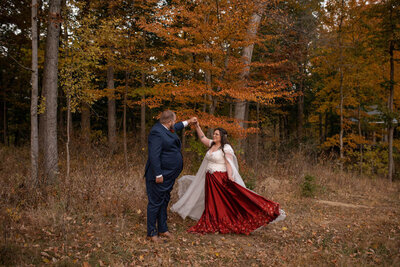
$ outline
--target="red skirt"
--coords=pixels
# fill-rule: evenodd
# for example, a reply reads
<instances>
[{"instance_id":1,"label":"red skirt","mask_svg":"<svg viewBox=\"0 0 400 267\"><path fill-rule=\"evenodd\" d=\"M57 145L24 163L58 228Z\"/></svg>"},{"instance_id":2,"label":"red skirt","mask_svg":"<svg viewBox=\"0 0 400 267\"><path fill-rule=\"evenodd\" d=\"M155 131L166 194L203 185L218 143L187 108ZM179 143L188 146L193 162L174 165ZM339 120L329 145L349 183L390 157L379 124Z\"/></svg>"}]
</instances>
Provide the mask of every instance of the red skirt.
<instances>
[{"instance_id":1,"label":"red skirt","mask_svg":"<svg viewBox=\"0 0 400 267\"><path fill-rule=\"evenodd\" d=\"M205 184L205 209L200 219L196 225L188 229L188 232L199 233L201 234L218 232L223 234L230 233L245 234L247 235L258 228L269 223L278 217L280 213L279 208L279 204L269 200L243 187L229 179L226 172L217 172L211 173L207 172Z\"/></svg>"}]
</instances>

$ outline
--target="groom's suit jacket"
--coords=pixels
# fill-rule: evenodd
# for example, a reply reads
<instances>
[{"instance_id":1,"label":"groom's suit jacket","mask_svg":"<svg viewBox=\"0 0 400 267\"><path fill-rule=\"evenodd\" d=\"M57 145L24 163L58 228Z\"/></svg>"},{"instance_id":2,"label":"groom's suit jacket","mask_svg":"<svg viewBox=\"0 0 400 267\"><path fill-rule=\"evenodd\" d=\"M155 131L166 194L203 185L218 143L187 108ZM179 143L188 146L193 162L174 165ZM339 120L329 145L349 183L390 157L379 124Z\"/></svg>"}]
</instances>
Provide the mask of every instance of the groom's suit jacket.
<instances>
[{"instance_id":1,"label":"groom's suit jacket","mask_svg":"<svg viewBox=\"0 0 400 267\"><path fill-rule=\"evenodd\" d=\"M171 181L172 185L183 169L183 160L181 152L181 142L177 134L171 132L165 128L162 124L158 122L151 129L148 139L148 158L145 170L145 176L147 180L155 181L156 175L163 175L165 186L169 187ZM181 122L174 124L175 132L183 129L185 125Z\"/></svg>"}]
</instances>

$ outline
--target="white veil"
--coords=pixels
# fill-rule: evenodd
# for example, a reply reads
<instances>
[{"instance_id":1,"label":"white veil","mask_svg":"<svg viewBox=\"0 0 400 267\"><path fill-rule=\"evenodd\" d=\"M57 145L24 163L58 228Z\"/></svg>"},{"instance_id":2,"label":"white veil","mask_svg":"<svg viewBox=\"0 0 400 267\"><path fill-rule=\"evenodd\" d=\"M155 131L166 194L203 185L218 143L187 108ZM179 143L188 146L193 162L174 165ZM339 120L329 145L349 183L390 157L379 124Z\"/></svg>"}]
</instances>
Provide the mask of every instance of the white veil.
<instances>
[{"instance_id":1,"label":"white veil","mask_svg":"<svg viewBox=\"0 0 400 267\"><path fill-rule=\"evenodd\" d=\"M195 220L199 220L204 210L205 188L205 180L206 172L208 161L205 156L202 162L201 166L195 176L191 175L186 175L178 180L178 193L179 199L171 208L172 211L178 213L184 220L187 216ZM224 147L225 157L231 166L232 168L232 175L235 182L244 187L246 187L238 171L238 164L237 159L231 146L227 144Z\"/></svg>"}]
</instances>

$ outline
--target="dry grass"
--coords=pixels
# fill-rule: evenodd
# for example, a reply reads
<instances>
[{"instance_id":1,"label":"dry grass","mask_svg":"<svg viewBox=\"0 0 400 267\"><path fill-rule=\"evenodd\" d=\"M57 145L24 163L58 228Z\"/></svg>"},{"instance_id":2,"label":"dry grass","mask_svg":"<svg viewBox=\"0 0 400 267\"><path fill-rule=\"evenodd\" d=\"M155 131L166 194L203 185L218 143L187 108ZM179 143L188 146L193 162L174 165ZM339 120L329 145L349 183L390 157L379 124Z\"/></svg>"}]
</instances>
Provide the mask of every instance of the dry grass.
<instances>
[{"instance_id":1,"label":"dry grass","mask_svg":"<svg viewBox=\"0 0 400 267\"><path fill-rule=\"evenodd\" d=\"M64 175L65 171L64 152L61 151L60 175L61 181L59 185L33 190L26 187L29 174L29 148L0 148L1 169L0 174L1 215L0 220L0 265L34 265L49 264L67 266L88 263L93 266L112 265L129 265L202 266L206 265L261 266L279 265L302 266L326 266L373 265L396 266L400 265L400 187L398 182L391 184L383 179L360 177L355 174L338 172L328 160L309 159L301 152L264 157L255 186L255 191L272 200L279 202L288 215L285 221L265 227L249 236L235 235L195 235L186 233L186 229L195 223L190 220L183 220L175 214L170 213L169 224L176 240L157 245L150 243L146 240L146 197L143 176L145 154L131 143L129 156L130 162L129 170L125 170L123 154L108 155L105 149L95 149L75 148L72 153L71 177L67 181ZM314 176L317 187L314 198L301 197L301 188L305 173ZM326 200L366 206L369 208L351 208L322 204L315 200ZM190 159L196 158L187 153L184 173L191 172ZM175 190L171 202L176 201Z\"/></svg>"}]
</instances>

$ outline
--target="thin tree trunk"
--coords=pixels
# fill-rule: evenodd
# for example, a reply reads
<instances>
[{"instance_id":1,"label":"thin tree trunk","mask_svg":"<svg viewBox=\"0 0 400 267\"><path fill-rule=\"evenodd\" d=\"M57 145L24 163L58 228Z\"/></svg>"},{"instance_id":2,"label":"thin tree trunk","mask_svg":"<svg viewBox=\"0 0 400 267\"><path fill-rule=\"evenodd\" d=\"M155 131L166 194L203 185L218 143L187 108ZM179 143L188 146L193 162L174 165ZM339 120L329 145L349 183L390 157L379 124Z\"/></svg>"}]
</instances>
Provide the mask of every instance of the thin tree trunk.
<instances>
[{"instance_id":1,"label":"thin tree trunk","mask_svg":"<svg viewBox=\"0 0 400 267\"><path fill-rule=\"evenodd\" d=\"M323 117L321 112L319 115L319 139L321 145L323 142Z\"/></svg>"},{"instance_id":2,"label":"thin tree trunk","mask_svg":"<svg viewBox=\"0 0 400 267\"><path fill-rule=\"evenodd\" d=\"M45 172L48 184L57 182L58 164L57 132L57 96L58 92L57 88L58 74L58 55L61 15L61 0L52 0L50 2L48 27L47 31L46 50L44 69L43 87L46 93L46 112L45 145L44 149L45 159Z\"/></svg>"},{"instance_id":3,"label":"thin tree trunk","mask_svg":"<svg viewBox=\"0 0 400 267\"><path fill-rule=\"evenodd\" d=\"M83 102L81 105L81 128L83 140L86 145L89 145L90 143L91 126L90 119L90 108L89 104Z\"/></svg>"},{"instance_id":4,"label":"thin tree trunk","mask_svg":"<svg viewBox=\"0 0 400 267\"><path fill-rule=\"evenodd\" d=\"M113 88L114 90L114 68L110 65L107 70L107 81L108 89L112 90L112 94L113 95L108 98L108 137L109 147L111 151L113 154L116 150L116 106Z\"/></svg>"},{"instance_id":5,"label":"thin tree trunk","mask_svg":"<svg viewBox=\"0 0 400 267\"><path fill-rule=\"evenodd\" d=\"M244 47L242 57L242 61L244 65L243 70L241 74L241 78L244 82L244 86L246 86L246 82L245 82L248 78L250 71L250 65L252 60L252 56L254 47L254 43L251 41L255 39L257 34L259 25L261 20L261 15L264 11L265 7L264 6L259 9L255 11L250 20L249 27L247 31L247 40L251 42L248 46ZM238 101L235 108L235 118L241 121L240 124L243 128L244 124L243 123L245 117L246 109L246 100Z\"/></svg>"},{"instance_id":6,"label":"thin tree trunk","mask_svg":"<svg viewBox=\"0 0 400 267\"><path fill-rule=\"evenodd\" d=\"M71 116L71 98L69 94L67 93L66 98L67 96L67 132L66 153L66 163L67 167L65 184L67 188L66 210L68 210L70 205L70 199L71 193L70 195L71 190L70 181L71 183L70 176L70 147L71 133L72 125L70 125L72 121Z\"/></svg>"},{"instance_id":7,"label":"thin tree trunk","mask_svg":"<svg viewBox=\"0 0 400 267\"><path fill-rule=\"evenodd\" d=\"M344 0L342 0L341 9L342 14L341 15L339 25L338 33L339 51L340 55L339 62L339 67L340 79L339 83L340 97L340 133L339 137L340 147L340 169L342 172L343 168L344 153L343 148L343 134L344 130L343 119L343 104L344 100L343 89L343 63L342 32L342 25L344 17L343 12L344 4Z\"/></svg>"},{"instance_id":8,"label":"thin tree trunk","mask_svg":"<svg viewBox=\"0 0 400 267\"><path fill-rule=\"evenodd\" d=\"M142 96L141 113L141 148L145 148L146 144L146 105L144 101L145 101L145 95ZM143 71L141 82L142 88L145 88L146 84L146 77L144 72Z\"/></svg>"},{"instance_id":9,"label":"thin tree trunk","mask_svg":"<svg viewBox=\"0 0 400 267\"><path fill-rule=\"evenodd\" d=\"M124 98L123 117L123 135L124 151L125 165L127 171L128 169L128 161L127 142L127 122L127 102L128 88L128 84L129 74L127 70L125 73L125 85Z\"/></svg>"},{"instance_id":10,"label":"thin tree trunk","mask_svg":"<svg viewBox=\"0 0 400 267\"><path fill-rule=\"evenodd\" d=\"M31 110L30 114L31 118L31 185L35 187L38 185L38 157L39 153L38 130L38 117L37 113L38 99L38 58L37 21L37 9L38 7L37 0L32 0L31 16L32 30L32 74L31 81L32 85L31 102Z\"/></svg>"},{"instance_id":11,"label":"thin tree trunk","mask_svg":"<svg viewBox=\"0 0 400 267\"><path fill-rule=\"evenodd\" d=\"M331 113L325 112L325 117L324 132L323 140L325 143L326 138L328 135L328 131L329 127L328 129L329 123L329 114ZM332 129L331 130L332 132Z\"/></svg>"},{"instance_id":12,"label":"thin tree trunk","mask_svg":"<svg viewBox=\"0 0 400 267\"><path fill-rule=\"evenodd\" d=\"M304 97L303 82L301 77L301 79L299 87L300 94L298 98L297 109L298 109L297 116L297 133L299 142L301 142L304 135L303 129L304 121Z\"/></svg>"},{"instance_id":13,"label":"thin tree trunk","mask_svg":"<svg viewBox=\"0 0 400 267\"><path fill-rule=\"evenodd\" d=\"M390 113L393 113L394 91L394 81L395 83L394 76L394 42L395 41L391 40L389 45L390 63L390 76L389 97L388 105ZM389 121L388 134L388 158L389 156L388 163L388 178L392 183L394 171L393 150L393 142L394 128L393 121ZM391 17L392 19L392 8L390 11Z\"/></svg>"},{"instance_id":14,"label":"thin tree trunk","mask_svg":"<svg viewBox=\"0 0 400 267\"><path fill-rule=\"evenodd\" d=\"M7 113L7 105L5 93L5 89L4 88L3 103L3 119L4 139L4 144L7 145L8 145L8 130Z\"/></svg>"},{"instance_id":15,"label":"thin tree trunk","mask_svg":"<svg viewBox=\"0 0 400 267\"><path fill-rule=\"evenodd\" d=\"M71 107L71 103L70 96L68 93L67 98L67 137L66 148L67 164L66 183L66 184L69 183L70 177L70 152L69 148L70 142L70 125Z\"/></svg>"},{"instance_id":16,"label":"thin tree trunk","mask_svg":"<svg viewBox=\"0 0 400 267\"><path fill-rule=\"evenodd\" d=\"M259 133L257 130L255 141L255 152L254 165L256 177L258 177L258 170L259 148ZM260 126L260 105L257 101L256 111L257 109L257 128L261 127Z\"/></svg>"},{"instance_id":17,"label":"thin tree trunk","mask_svg":"<svg viewBox=\"0 0 400 267\"><path fill-rule=\"evenodd\" d=\"M362 136L361 119L361 108L359 104L358 109L358 128L360 141L362 141ZM360 175L362 175L363 171L362 164L363 166L363 145L361 142L360 147L360 160L359 164L360 170Z\"/></svg>"},{"instance_id":18,"label":"thin tree trunk","mask_svg":"<svg viewBox=\"0 0 400 267\"><path fill-rule=\"evenodd\" d=\"M203 97L204 98L204 102L202 110L203 113L206 113L207 103L206 104L207 100L207 96L205 93Z\"/></svg>"},{"instance_id":19,"label":"thin tree trunk","mask_svg":"<svg viewBox=\"0 0 400 267\"><path fill-rule=\"evenodd\" d=\"M3 107L4 103L4 99L5 91L4 93L5 88L4 83L3 81L1 88L2 88L1 92L2 102L1 100L0 115L0 122L1 132L0 130L1 135L0 136L1 142L4 142L4 113L3 115L4 111ZM1 76L3 76L2 80L4 80L4 75Z\"/></svg>"}]
</instances>

